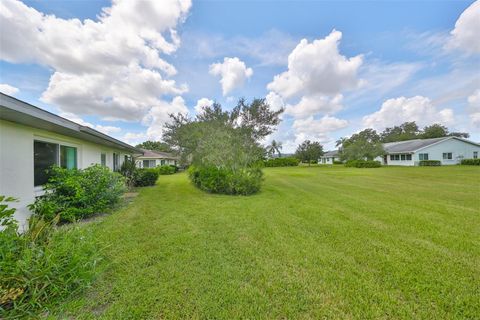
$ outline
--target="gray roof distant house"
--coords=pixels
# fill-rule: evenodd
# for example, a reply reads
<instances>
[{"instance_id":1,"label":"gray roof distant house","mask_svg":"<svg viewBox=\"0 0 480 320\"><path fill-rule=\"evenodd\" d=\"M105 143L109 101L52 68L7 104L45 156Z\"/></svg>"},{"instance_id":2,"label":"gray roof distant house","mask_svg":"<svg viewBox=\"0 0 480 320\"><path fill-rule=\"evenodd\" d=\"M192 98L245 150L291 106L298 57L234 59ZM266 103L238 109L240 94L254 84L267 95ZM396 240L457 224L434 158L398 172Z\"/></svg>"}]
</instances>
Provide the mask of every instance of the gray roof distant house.
<instances>
[{"instance_id":1,"label":"gray roof distant house","mask_svg":"<svg viewBox=\"0 0 480 320\"><path fill-rule=\"evenodd\" d=\"M179 160L179 157L176 156L170 153L157 151L144 149L140 149L143 151L143 155L137 158L141 159L145 158L152 159L164 159Z\"/></svg>"},{"instance_id":2,"label":"gray roof distant house","mask_svg":"<svg viewBox=\"0 0 480 320\"><path fill-rule=\"evenodd\" d=\"M418 139L395 142L387 143L382 144L387 154L396 153L413 153L419 150L437 143L447 140L451 139L455 139L472 144L479 146L479 144L463 139L456 137L450 136L445 137L426 139Z\"/></svg>"},{"instance_id":3,"label":"gray roof distant house","mask_svg":"<svg viewBox=\"0 0 480 320\"><path fill-rule=\"evenodd\" d=\"M338 150L331 150L333 151L328 151L324 153L323 157L338 157L339 155L339 154Z\"/></svg>"}]
</instances>

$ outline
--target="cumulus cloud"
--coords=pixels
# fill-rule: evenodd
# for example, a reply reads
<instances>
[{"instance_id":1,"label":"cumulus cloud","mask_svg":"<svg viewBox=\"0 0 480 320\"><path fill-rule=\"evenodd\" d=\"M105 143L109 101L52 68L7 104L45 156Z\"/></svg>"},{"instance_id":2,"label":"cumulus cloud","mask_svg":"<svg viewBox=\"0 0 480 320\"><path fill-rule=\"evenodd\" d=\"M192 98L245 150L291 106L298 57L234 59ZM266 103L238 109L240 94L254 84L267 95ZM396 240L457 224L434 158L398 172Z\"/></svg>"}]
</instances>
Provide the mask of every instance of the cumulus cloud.
<instances>
[{"instance_id":1,"label":"cumulus cloud","mask_svg":"<svg viewBox=\"0 0 480 320\"><path fill-rule=\"evenodd\" d=\"M425 126L434 123L440 123L448 126L454 122L454 117L453 110L448 108L442 109L441 110L434 106L429 98L421 96L408 97L400 97L386 100L378 111L364 117L363 118L363 122L364 126L373 128L378 130L382 130L387 127L398 125L404 122L414 121L420 126Z\"/></svg>"},{"instance_id":2,"label":"cumulus cloud","mask_svg":"<svg viewBox=\"0 0 480 320\"><path fill-rule=\"evenodd\" d=\"M300 101L296 104L292 105L287 105L285 113L293 116L296 118L302 118L310 116L316 114L320 113L325 114L332 114L342 109L342 104L343 96L340 94L338 94L332 98L322 95L311 95L303 96Z\"/></svg>"},{"instance_id":3,"label":"cumulus cloud","mask_svg":"<svg viewBox=\"0 0 480 320\"><path fill-rule=\"evenodd\" d=\"M121 128L113 126L96 125L85 121L83 119L76 115L71 113L67 113L63 112L60 116L77 123L81 125L90 127L105 134L110 135L121 132Z\"/></svg>"},{"instance_id":4,"label":"cumulus cloud","mask_svg":"<svg viewBox=\"0 0 480 320\"><path fill-rule=\"evenodd\" d=\"M315 119L311 116L305 119L298 119L294 121L293 126L295 133L296 138L294 142L298 145L303 141L308 139L318 141L323 144L331 142L332 139L329 134L332 132L342 129L348 126L348 121L343 119L339 119L334 117L329 116L325 116L319 119Z\"/></svg>"},{"instance_id":5,"label":"cumulus cloud","mask_svg":"<svg viewBox=\"0 0 480 320\"><path fill-rule=\"evenodd\" d=\"M160 140L162 136L163 126L169 119L169 114L186 113L188 112L188 108L185 104L185 100L179 96L175 96L171 102L163 101L152 108L142 121L146 125L148 125L148 129L146 133L147 138L151 140ZM168 110L168 112L164 111Z\"/></svg>"},{"instance_id":6,"label":"cumulus cloud","mask_svg":"<svg viewBox=\"0 0 480 320\"><path fill-rule=\"evenodd\" d=\"M467 111L470 115L470 119L473 125L480 128L480 88L473 93L473 94L468 97L468 104Z\"/></svg>"},{"instance_id":7,"label":"cumulus cloud","mask_svg":"<svg viewBox=\"0 0 480 320\"><path fill-rule=\"evenodd\" d=\"M6 84L0 84L0 92L1 92L8 95L12 95L12 96L19 92L19 89L10 85Z\"/></svg>"},{"instance_id":8,"label":"cumulus cloud","mask_svg":"<svg viewBox=\"0 0 480 320\"><path fill-rule=\"evenodd\" d=\"M179 95L187 90L186 85L179 85L169 78L176 73L176 68L160 56L173 53L181 44L175 29L185 18L191 6L191 0L139 1L127 1L113 0L111 7L104 8L96 20L63 19L42 13L18 1L6 0L0 3L0 23L2 27L2 48L0 52L0 59L13 63L35 63L47 66L54 70L47 89L41 97L44 102L55 104L64 112L80 114L96 114L110 119L139 120L153 107L168 106L162 99L166 95ZM164 110L167 115L171 110Z\"/></svg>"},{"instance_id":9,"label":"cumulus cloud","mask_svg":"<svg viewBox=\"0 0 480 320\"><path fill-rule=\"evenodd\" d=\"M194 109L197 114L201 112L203 107L209 107L213 105L214 101L207 98L202 98L198 100L194 108Z\"/></svg>"},{"instance_id":10,"label":"cumulus cloud","mask_svg":"<svg viewBox=\"0 0 480 320\"><path fill-rule=\"evenodd\" d=\"M448 48L457 48L462 50L469 54L476 54L480 53L480 1L476 1L467 8L460 16L456 22L455 27L451 32L451 38L447 45Z\"/></svg>"},{"instance_id":11,"label":"cumulus cloud","mask_svg":"<svg viewBox=\"0 0 480 320\"><path fill-rule=\"evenodd\" d=\"M320 94L327 95L335 95L343 90L353 88L358 85L357 72L362 63L363 59L361 55L350 58L340 55L338 46L342 36L340 31L333 30L330 34L323 39L319 39L309 43L306 39L302 39L295 49L291 52L288 58L288 70L280 74L275 76L272 82L268 84L267 88L280 94L285 98L301 95L316 95Z\"/></svg>"},{"instance_id":12,"label":"cumulus cloud","mask_svg":"<svg viewBox=\"0 0 480 320\"><path fill-rule=\"evenodd\" d=\"M253 75L253 71L251 68L247 68L246 64L238 58L236 57L233 58L225 57L223 63L215 63L210 65L209 73L213 75L221 77L220 82L222 87L223 95L225 96L232 91L237 88L242 87L247 79Z\"/></svg>"},{"instance_id":13,"label":"cumulus cloud","mask_svg":"<svg viewBox=\"0 0 480 320\"><path fill-rule=\"evenodd\" d=\"M266 97L265 99L267 104L272 108L270 109L277 111L285 107L285 104L281 96L274 92L269 92Z\"/></svg>"}]
</instances>

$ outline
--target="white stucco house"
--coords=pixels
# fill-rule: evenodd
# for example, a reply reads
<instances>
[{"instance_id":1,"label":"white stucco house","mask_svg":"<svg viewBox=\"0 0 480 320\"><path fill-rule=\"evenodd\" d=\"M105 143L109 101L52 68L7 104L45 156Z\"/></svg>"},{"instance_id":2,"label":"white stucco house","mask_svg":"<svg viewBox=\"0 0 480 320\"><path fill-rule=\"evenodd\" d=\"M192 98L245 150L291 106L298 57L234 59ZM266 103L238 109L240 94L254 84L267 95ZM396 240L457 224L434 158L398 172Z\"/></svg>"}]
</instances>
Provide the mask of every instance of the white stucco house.
<instances>
[{"instance_id":1,"label":"white stucco house","mask_svg":"<svg viewBox=\"0 0 480 320\"><path fill-rule=\"evenodd\" d=\"M411 166L418 165L421 160L440 160L442 165L454 165L459 163L463 159L467 159L478 158L480 151L480 144L461 138L448 136L450 137L446 137L427 139L418 139L382 144L386 153L383 157L379 157L375 159L385 165L390 165Z\"/></svg>"},{"instance_id":2,"label":"white stucco house","mask_svg":"<svg viewBox=\"0 0 480 320\"><path fill-rule=\"evenodd\" d=\"M138 156L134 159L136 159L136 166L139 168L153 168L157 166L168 165L177 165L179 158L169 153L165 152L154 151L150 150L142 149L143 155Z\"/></svg>"},{"instance_id":3,"label":"white stucco house","mask_svg":"<svg viewBox=\"0 0 480 320\"><path fill-rule=\"evenodd\" d=\"M323 156L322 155L318 161L318 164L333 164L335 160L336 161L340 161L340 159L338 150L332 150L334 151L329 151L325 152Z\"/></svg>"},{"instance_id":4,"label":"white stucco house","mask_svg":"<svg viewBox=\"0 0 480 320\"><path fill-rule=\"evenodd\" d=\"M15 217L23 227L30 213L26 205L33 203L36 196L43 194L42 185L49 179L45 170L53 165L57 165L68 168L85 168L94 164L100 164L115 170L119 169L125 159L136 154L141 154L142 151L89 127L83 126L56 115L10 96L0 93L0 195L15 197L20 201L10 204L18 209Z\"/></svg>"}]
</instances>

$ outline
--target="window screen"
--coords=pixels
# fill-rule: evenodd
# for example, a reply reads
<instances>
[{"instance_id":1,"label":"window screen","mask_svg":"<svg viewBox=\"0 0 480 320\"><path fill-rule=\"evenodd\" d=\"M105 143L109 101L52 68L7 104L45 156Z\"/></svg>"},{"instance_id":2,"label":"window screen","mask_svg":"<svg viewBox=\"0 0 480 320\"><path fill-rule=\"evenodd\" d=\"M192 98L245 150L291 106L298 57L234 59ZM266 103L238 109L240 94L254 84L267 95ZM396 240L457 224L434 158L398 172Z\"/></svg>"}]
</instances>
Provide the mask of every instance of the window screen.
<instances>
[{"instance_id":1,"label":"window screen","mask_svg":"<svg viewBox=\"0 0 480 320\"><path fill-rule=\"evenodd\" d=\"M58 144L50 143L39 141L34 141L34 186L39 186L45 184L48 180L49 176L47 170L52 166L58 164Z\"/></svg>"}]
</instances>

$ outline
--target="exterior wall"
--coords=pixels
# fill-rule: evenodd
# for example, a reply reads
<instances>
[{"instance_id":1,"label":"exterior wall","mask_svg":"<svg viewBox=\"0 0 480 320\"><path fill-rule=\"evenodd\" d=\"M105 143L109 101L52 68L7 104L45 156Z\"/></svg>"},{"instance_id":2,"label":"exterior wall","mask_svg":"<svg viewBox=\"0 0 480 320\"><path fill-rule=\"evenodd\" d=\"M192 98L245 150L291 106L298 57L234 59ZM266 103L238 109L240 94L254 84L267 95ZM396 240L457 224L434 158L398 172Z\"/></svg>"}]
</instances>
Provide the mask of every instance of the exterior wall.
<instances>
[{"instance_id":1,"label":"exterior wall","mask_svg":"<svg viewBox=\"0 0 480 320\"><path fill-rule=\"evenodd\" d=\"M318 164L333 164L333 161L340 161L340 158L338 157L323 157L323 156L319 159ZM325 159L325 163L324 161Z\"/></svg>"},{"instance_id":2,"label":"exterior wall","mask_svg":"<svg viewBox=\"0 0 480 320\"><path fill-rule=\"evenodd\" d=\"M171 159L152 158L148 158L140 157L136 159L136 166L139 168L143 168L143 160L154 160L155 162L155 166L160 166L162 162L162 160L164 161L164 165L176 165L176 161Z\"/></svg>"},{"instance_id":3,"label":"exterior wall","mask_svg":"<svg viewBox=\"0 0 480 320\"><path fill-rule=\"evenodd\" d=\"M423 149L419 150L415 153L413 158L416 165L420 161L419 156L420 153L428 153L429 160L440 160L443 165L454 165L459 163L463 159L473 158L473 152L477 151L480 157L480 147L460 140L454 139L450 139L434 145L429 146ZM443 159L443 153L447 153L452 152L452 160Z\"/></svg>"},{"instance_id":4,"label":"exterior wall","mask_svg":"<svg viewBox=\"0 0 480 320\"><path fill-rule=\"evenodd\" d=\"M11 196L17 198L19 202L12 203L11 206L17 208L15 217L19 222L20 226L24 227L27 219L30 215L27 205L33 203L36 196L41 195L43 191L41 187L34 187L34 165L33 152L34 140L58 143L64 145L72 146L77 148L77 164L78 168L85 168L95 164L101 164L101 153L105 153L108 167L113 169L113 152L119 153L119 166L124 162L125 151L118 150L78 139L53 133L48 131L33 128L2 120L0 120L0 195Z\"/></svg>"},{"instance_id":5,"label":"exterior wall","mask_svg":"<svg viewBox=\"0 0 480 320\"><path fill-rule=\"evenodd\" d=\"M415 165L414 158L414 154L412 154L412 160L392 160L390 159L390 155L387 155L387 163L386 165L405 166L413 166ZM379 160L383 165L384 163L384 158L383 157ZM404 154L406 154L405 152Z\"/></svg>"}]
</instances>

